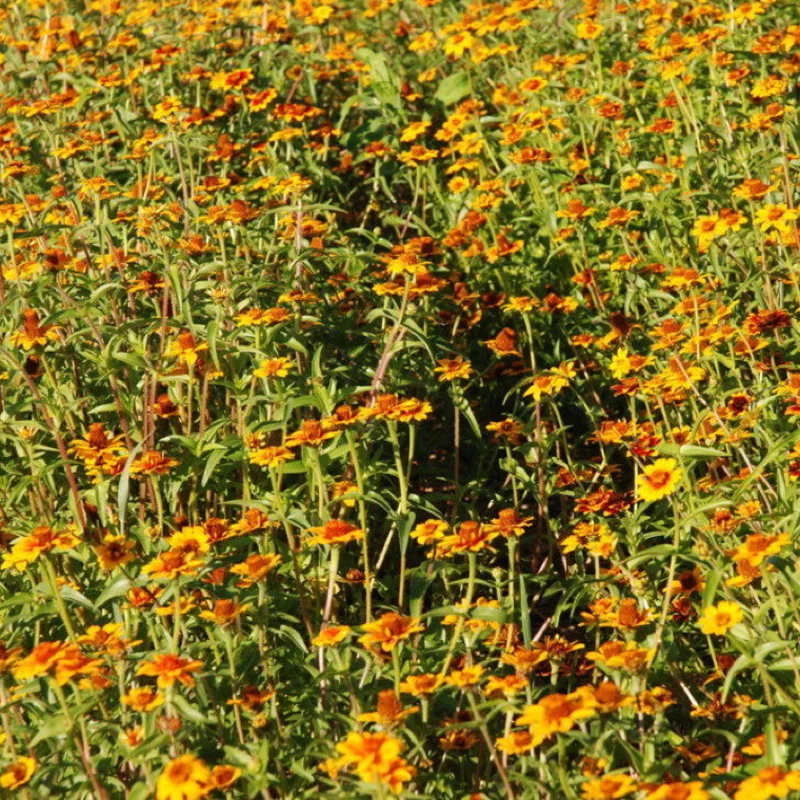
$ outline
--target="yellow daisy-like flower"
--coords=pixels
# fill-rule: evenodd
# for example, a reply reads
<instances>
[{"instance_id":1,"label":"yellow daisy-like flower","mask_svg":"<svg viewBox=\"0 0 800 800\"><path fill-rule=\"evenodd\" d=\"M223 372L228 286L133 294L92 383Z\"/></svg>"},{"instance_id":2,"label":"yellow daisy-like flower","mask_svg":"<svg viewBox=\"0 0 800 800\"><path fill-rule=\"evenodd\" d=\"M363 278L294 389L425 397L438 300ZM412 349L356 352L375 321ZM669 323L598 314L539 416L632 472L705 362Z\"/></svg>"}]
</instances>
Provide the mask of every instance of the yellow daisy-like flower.
<instances>
[{"instance_id":1,"label":"yellow daisy-like flower","mask_svg":"<svg viewBox=\"0 0 800 800\"><path fill-rule=\"evenodd\" d=\"M655 501L663 498L673 493L680 482L683 472L677 465L677 461L673 459L658 459L652 464L644 468L643 473L638 477L636 486L638 499L646 501Z\"/></svg>"},{"instance_id":2,"label":"yellow daisy-like flower","mask_svg":"<svg viewBox=\"0 0 800 800\"><path fill-rule=\"evenodd\" d=\"M38 766L37 761L33 758L22 756L8 767L0 776L0 786L8 790L14 790L28 783Z\"/></svg>"},{"instance_id":3,"label":"yellow daisy-like flower","mask_svg":"<svg viewBox=\"0 0 800 800\"><path fill-rule=\"evenodd\" d=\"M758 800L776 797L786 797L791 793L800 789L800 771L788 770L778 766L770 766L762 769L755 775L743 781L734 796L734 800Z\"/></svg>"},{"instance_id":4,"label":"yellow daisy-like flower","mask_svg":"<svg viewBox=\"0 0 800 800\"><path fill-rule=\"evenodd\" d=\"M587 782L582 786L582 800L616 800L632 793L637 789L637 782L628 775L619 774L617 775L605 775Z\"/></svg>"},{"instance_id":5,"label":"yellow daisy-like flower","mask_svg":"<svg viewBox=\"0 0 800 800\"><path fill-rule=\"evenodd\" d=\"M703 633L724 635L744 618L743 610L737 603L729 601L722 601L715 606L713 605L703 609L698 625Z\"/></svg>"},{"instance_id":6,"label":"yellow daisy-like flower","mask_svg":"<svg viewBox=\"0 0 800 800\"><path fill-rule=\"evenodd\" d=\"M291 360L285 357L272 358L261 362L260 367L253 371L254 376L264 378L286 377L295 366Z\"/></svg>"},{"instance_id":7,"label":"yellow daisy-like flower","mask_svg":"<svg viewBox=\"0 0 800 800\"><path fill-rule=\"evenodd\" d=\"M202 760L192 755L188 754L173 759L168 763L159 777L156 786L156 800L199 800L211 792L214 788L211 771Z\"/></svg>"},{"instance_id":8,"label":"yellow daisy-like flower","mask_svg":"<svg viewBox=\"0 0 800 800\"><path fill-rule=\"evenodd\" d=\"M593 20L589 19L583 21L576 26L576 34L578 38L586 40L593 40L599 37L604 32L604 27Z\"/></svg>"}]
</instances>

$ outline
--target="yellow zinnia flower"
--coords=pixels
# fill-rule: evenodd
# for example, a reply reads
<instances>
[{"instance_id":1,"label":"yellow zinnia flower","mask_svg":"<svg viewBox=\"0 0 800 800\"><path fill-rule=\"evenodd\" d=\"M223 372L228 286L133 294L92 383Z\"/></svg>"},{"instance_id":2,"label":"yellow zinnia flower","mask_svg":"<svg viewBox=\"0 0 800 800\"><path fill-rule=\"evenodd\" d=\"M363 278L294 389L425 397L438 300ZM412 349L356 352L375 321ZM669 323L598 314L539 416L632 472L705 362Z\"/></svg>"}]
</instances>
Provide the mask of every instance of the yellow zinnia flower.
<instances>
[{"instance_id":1,"label":"yellow zinnia flower","mask_svg":"<svg viewBox=\"0 0 800 800\"><path fill-rule=\"evenodd\" d=\"M703 611L698 624L703 633L724 635L744 618L743 610L737 603L729 601L722 601L718 604L707 607Z\"/></svg>"},{"instance_id":2,"label":"yellow zinnia flower","mask_svg":"<svg viewBox=\"0 0 800 800\"><path fill-rule=\"evenodd\" d=\"M655 501L663 498L673 493L677 487L684 472L678 467L675 459L658 459L652 464L644 468L643 473L638 477L636 486L638 499L646 501Z\"/></svg>"}]
</instances>

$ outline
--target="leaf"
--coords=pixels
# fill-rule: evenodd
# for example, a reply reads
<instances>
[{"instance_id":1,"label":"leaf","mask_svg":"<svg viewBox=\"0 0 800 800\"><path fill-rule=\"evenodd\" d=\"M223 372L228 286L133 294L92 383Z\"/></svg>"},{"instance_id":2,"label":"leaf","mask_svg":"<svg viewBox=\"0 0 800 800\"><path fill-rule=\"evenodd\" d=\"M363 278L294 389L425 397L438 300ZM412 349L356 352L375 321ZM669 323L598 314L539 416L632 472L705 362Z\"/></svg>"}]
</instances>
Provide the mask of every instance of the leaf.
<instances>
[{"instance_id":1,"label":"leaf","mask_svg":"<svg viewBox=\"0 0 800 800\"><path fill-rule=\"evenodd\" d=\"M125 594L132 586L131 581L126 577L121 577L116 580L107 588L106 588L96 600L94 604L96 608L100 608L108 601Z\"/></svg>"},{"instance_id":2,"label":"leaf","mask_svg":"<svg viewBox=\"0 0 800 800\"><path fill-rule=\"evenodd\" d=\"M702 607L706 607L713 604L716 591L722 578L722 574L721 570L713 570L707 574L705 587L702 600Z\"/></svg>"},{"instance_id":3,"label":"leaf","mask_svg":"<svg viewBox=\"0 0 800 800\"><path fill-rule=\"evenodd\" d=\"M657 557L661 557L673 555L676 551L675 546L668 544L662 544L647 549L635 554L627 559L627 563L633 566L640 563Z\"/></svg>"},{"instance_id":4,"label":"leaf","mask_svg":"<svg viewBox=\"0 0 800 800\"><path fill-rule=\"evenodd\" d=\"M130 469L135 458L142 447L142 442L136 445L126 461L119 482L117 499L119 522L119 529L120 535L124 535L125 519L126 508L129 496L130 480Z\"/></svg>"},{"instance_id":5,"label":"leaf","mask_svg":"<svg viewBox=\"0 0 800 800\"><path fill-rule=\"evenodd\" d=\"M469 614L469 618L500 624L504 624L507 619L506 611L502 608L497 608L489 606L476 606Z\"/></svg>"},{"instance_id":6,"label":"leaf","mask_svg":"<svg viewBox=\"0 0 800 800\"><path fill-rule=\"evenodd\" d=\"M410 534L417 516L414 512L411 512L401 520L399 527L399 540L401 552L405 554L407 550Z\"/></svg>"},{"instance_id":7,"label":"leaf","mask_svg":"<svg viewBox=\"0 0 800 800\"><path fill-rule=\"evenodd\" d=\"M224 748L226 758L226 762L229 762L243 769L249 769L253 766L254 759L252 755L246 751L226 744Z\"/></svg>"},{"instance_id":8,"label":"leaf","mask_svg":"<svg viewBox=\"0 0 800 800\"><path fill-rule=\"evenodd\" d=\"M723 703L725 702L734 680L738 673L754 664L753 660L748 655L741 655L736 660L726 675L725 682L722 691L721 699Z\"/></svg>"},{"instance_id":9,"label":"leaf","mask_svg":"<svg viewBox=\"0 0 800 800\"><path fill-rule=\"evenodd\" d=\"M527 648L530 644L532 636L530 614L530 610L525 580L525 576L521 574L519 577L520 583L520 610L523 638L524 643Z\"/></svg>"},{"instance_id":10,"label":"leaf","mask_svg":"<svg viewBox=\"0 0 800 800\"><path fill-rule=\"evenodd\" d=\"M95 604L84 595L70 586L65 585L60 587L59 591L62 597L89 610L94 611L96 610Z\"/></svg>"},{"instance_id":11,"label":"leaf","mask_svg":"<svg viewBox=\"0 0 800 800\"><path fill-rule=\"evenodd\" d=\"M442 80L435 94L435 98L447 106L457 102L470 94L471 90L469 78L468 74L464 71L460 71L448 76Z\"/></svg>"},{"instance_id":12,"label":"leaf","mask_svg":"<svg viewBox=\"0 0 800 800\"><path fill-rule=\"evenodd\" d=\"M199 725L206 726L208 723L208 716L190 704L186 699L179 695L175 695L172 699L173 704L184 718Z\"/></svg>"},{"instance_id":13,"label":"leaf","mask_svg":"<svg viewBox=\"0 0 800 800\"><path fill-rule=\"evenodd\" d=\"M426 574L427 568L431 562L424 562L421 567L411 572L409 583L409 607L412 616L420 616L424 597L428 589L434 581L437 575L436 569L432 569L430 575Z\"/></svg>"},{"instance_id":14,"label":"leaf","mask_svg":"<svg viewBox=\"0 0 800 800\"><path fill-rule=\"evenodd\" d=\"M370 70L370 76L373 81L390 81L392 76L389 67L388 62L385 55L377 52L368 48L359 48L356 52L356 57L365 62Z\"/></svg>"},{"instance_id":15,"label":"leaf","mask_svg":"<svg viewBox=\"0 0 800 800\"><path fill-rule=\"evenodd\" d=\"M151 795L151 791L146 783L140 781L132 786L127 796L127 800L145 800Z\"/></svg>"},{"instance_id":16,"label":"leaf","mask_svg":"<svg viewBox=\"0 0 800 800\"><path fill-rule=\"evenodd\" d=\"M457 407L469 424L472 430L479 442L483 442L483 435L472 408L463 396L457 399Z\"/></svg>"},{"instance_id":17,"label":"leaf","mask_svg":"<svg viewBox=\"0 0 800 800\"><path fill-rule=\"evenodd\" d=\"M396 71L391 69L388 60L384 54L376 52L368 48L361 48L356 51L356 56L365 62L370 69L370 83L369 88L382 103L398 109L402 106L397 75Z\"/></svg>"},{"instance_id":18,"label":"leaf","mask_svg":"<svg viewBox=\"0 0 800 800\"><path fill-rule=\"evenodd\" d=\"M800 671L800 664L796 658L792 657L788 657L774 662L767 667L770 672L793 672Z\"/></svg>"},{"instance_id":19,"label":"leaf","mask_svg":"<svg viewBox=\"0 0 800 800\"><path fill-rule=\"evenodd\" d=\"M280 633L292 641L300 651L307 653L308 649L301 634L296 629L283 625L280 628Z\"/></svg>"},{"instance_id":20,"label":"leaf","mask_svg":"<svg viewBox=\"0 0 800 800\"><path fill-rule=\"evenodd\" d=\"M208 323L207 330L206 339L211 357L215 365L219 368L220 364L217 349L217 340L219 333L219 321L215 318Z\"/></svg>"},{"instance_id":21,"label":"leaf","mask_svg":"<svg viewBox=\"0 0 800 800\"><path fill-rule=\"evenodd\" d=\"M399 109L401 105L400 96L395 84L388 81L380 81L375 83L371 84L370 88L372 88L377 98L384 104Z\"/></svg>"},{"instance_id":22,"label":"leaf","mask_svg":"<svg viewBox=\"0 0 800 800\"><path fill-rule=\"evenodd\" d=\"M700 459L725 457L727 453L715 448L692 445L685 444L681 446L678 451L681 457L688 458L693 458Z\"/></svg>"},{"instance_id":23,"label":"leaf","mask_svg":"<svg viewBox=\"0 0 800 800\"><path fill-rule=\"evenodd\" d=\"M442 617L453 614L459 615L463 615L463 610L453 605L448 605L435 608L423 615L423 618L436 617Z\"/></svg>"},{"instance_id":24,"label":"leaf","mask_svg":"<svg viewBox=\"0 0 800 800\"><path fill-rule=\"evenodd\" d=\"M789 649L791 652L791 647L790 643L783 641L770 641L759 645L755 650L752 656L754 662L759 662L763 663L767 656L776 651Z\"/></svg>"},{"instance_id":25,"label":"leaf","mask_svg":"<svg viewBox=\"0 0 800 800\"><path fill-rule=\"evenodd\" d=\"M32 747L40 742L50 738L67 735L72 727L72 723L63 713L47 719L42 725L34 737L30 742L28 746Z\"/></svg>"},{"instance_id":26,"label":"leaf","mask_svg":"<svg viewBox=\"0 0 800 800\"><path fill-rule=\"evenodd\" d=\"M226 453L226 449L221 447L214 450L208 458L206 464L201 480L201 486L205 487L208 481L219 463Z\"/></svg>"}]
</instances>

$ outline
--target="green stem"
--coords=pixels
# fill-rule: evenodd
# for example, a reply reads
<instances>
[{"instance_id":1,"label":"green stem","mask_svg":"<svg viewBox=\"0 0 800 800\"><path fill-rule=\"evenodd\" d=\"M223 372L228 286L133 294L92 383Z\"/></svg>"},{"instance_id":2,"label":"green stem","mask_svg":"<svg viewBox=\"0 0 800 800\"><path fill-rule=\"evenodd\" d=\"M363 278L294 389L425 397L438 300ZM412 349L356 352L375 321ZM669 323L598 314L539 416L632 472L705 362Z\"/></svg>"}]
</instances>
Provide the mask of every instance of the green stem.
<instances>
[{"instance_id":1,"label":"green stem","mask_svg":"<svg viewBox=\"0 0 800 800\"><path fill-rule=\"evenodd\" d=\"M53 565L48 556L43 556L44 571L52 594L56 603L57 609L67 631L69 638L72 642L76 642L76 635L65 604L58 585L57 576Z\"/></svg>"},{"instance_id":2,"label":"green stem","mask_svg":"<svg viewBox=\"0 0 800 800\"><path fill-rule=\"evenodd\" d=\"M472 602L475 588L477 571L477 556L473 553L468 553L469 572L467 590L466 596L464 602L464 611L460 614L451 639L445 661L441 670L441 675L445 676L453 657L456 646L460 638L467 620Z\"/></svg>"}]
</instances>

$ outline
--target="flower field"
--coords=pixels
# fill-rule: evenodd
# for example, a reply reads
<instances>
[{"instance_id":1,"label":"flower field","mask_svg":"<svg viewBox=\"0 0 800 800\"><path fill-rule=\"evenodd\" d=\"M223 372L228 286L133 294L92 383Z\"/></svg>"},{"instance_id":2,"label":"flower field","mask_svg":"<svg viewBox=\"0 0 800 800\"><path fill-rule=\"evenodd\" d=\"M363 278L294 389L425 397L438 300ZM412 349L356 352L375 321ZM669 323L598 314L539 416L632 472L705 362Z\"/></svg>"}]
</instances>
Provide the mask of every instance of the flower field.
<instances>
[{"instance_id":1,"label":"flower field","mask_svg":"<svg viewBox=\"0 0 800 800\"><path fill-rule=\"evenodd\" d=\"M796 0L284 0L7 0L0 16L0 797L129 800L350 797L512 800L761 800L800 797L800 324L800 6Z\"/></svg>"}]
</instances>

